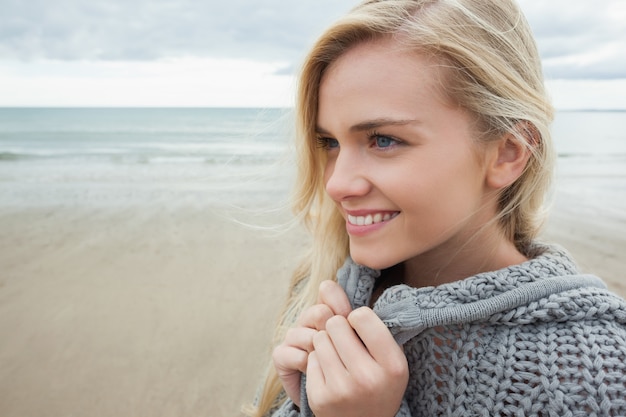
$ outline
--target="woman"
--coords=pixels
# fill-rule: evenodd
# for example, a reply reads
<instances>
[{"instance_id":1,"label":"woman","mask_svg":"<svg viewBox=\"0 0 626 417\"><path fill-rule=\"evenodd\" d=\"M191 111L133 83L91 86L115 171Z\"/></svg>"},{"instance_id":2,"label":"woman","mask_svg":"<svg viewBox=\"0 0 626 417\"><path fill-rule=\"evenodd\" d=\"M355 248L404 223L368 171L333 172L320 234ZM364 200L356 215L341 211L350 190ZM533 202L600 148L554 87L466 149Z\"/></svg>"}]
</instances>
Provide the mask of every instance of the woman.
<instances>
[{"instance_id":1,"label":"woman","mask_svg":"<svg viewBox=\"0 0 626 417\"><path fill-rule=\"evenodd\" d=\"M561 248L537 243L543 200L551 178L553 154L549 131L553 113L544 89L539 57L528 24L513 0L386 0L364 2L320 37L305 61L299 91L299 177L294 209L313 234L312 249L294 276L289 298L276 333L273 363L251 415L374 416L415 415L626 415L626 303L606 290L599 278L578 274L575 264Z\"/></svg>"}]
</instances>

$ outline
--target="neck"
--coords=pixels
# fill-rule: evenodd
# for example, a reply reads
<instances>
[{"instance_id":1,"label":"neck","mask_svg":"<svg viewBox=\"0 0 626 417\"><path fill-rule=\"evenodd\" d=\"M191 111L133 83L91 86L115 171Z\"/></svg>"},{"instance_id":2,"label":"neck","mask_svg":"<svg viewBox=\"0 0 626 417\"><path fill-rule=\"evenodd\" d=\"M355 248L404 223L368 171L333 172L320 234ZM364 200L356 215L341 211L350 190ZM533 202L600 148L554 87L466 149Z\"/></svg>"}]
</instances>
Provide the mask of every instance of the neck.
<instances>
[{"instance_id":1,"label":"neck","mask_svg":"<svg viewBox=\"0 0 626 417\"><path fill-rule=\"evenodd\" d=\"M461 245L455 245L455 248L438 248L425 253L404 262L404 275L403 279L406 284L415 287L435 286L464 279L477 274L501 269L527 261L527 257L520 252L511 241L507 239L500 233L491 234L484 232L482 237L477 235Z\"/></svg>"}]
</instances>

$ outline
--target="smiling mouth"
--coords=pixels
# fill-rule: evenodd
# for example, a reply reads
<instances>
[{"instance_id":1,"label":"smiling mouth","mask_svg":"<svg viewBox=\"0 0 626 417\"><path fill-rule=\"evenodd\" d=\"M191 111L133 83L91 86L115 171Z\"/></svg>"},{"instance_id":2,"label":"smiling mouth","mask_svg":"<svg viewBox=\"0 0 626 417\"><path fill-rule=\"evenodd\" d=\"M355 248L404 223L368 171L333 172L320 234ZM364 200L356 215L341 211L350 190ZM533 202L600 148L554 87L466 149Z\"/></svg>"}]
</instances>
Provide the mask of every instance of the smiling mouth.
<instances>
[{"instance_id":1,"label":"smiling mouth","mask_svg":"<svg viewBox=\"0 0 626 417\"><path fill-rule=\"evenodd\" d=\"M369 214L365 216L356 216L348 215L347 218L349 224L359 226L367 226L388 221L396 217L400 212L395 212L393 213L381 213Z\"/></svg>"}]
</instances>

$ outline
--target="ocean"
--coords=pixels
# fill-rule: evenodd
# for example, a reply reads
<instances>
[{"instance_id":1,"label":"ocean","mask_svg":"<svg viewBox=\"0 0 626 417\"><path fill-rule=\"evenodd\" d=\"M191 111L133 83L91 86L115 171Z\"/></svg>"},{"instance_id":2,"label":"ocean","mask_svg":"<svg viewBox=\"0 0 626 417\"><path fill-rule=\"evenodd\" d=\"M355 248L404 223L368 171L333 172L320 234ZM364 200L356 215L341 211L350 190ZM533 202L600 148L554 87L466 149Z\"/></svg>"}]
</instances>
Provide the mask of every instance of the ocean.
<instances>
[{"instance_id":1,"label":"ocean","mask_svg":"<svg viewBox=\"0 0 626 417\"><path fill-rule=\"evenodd\" d=\"M237 204L261 200L267 202L284 197L294 175L286 175L291 164L286 163L291 112L281 109L152 108L0 108L0 206L61 205L94 205L158 204L162 202L181 204Z\"/></svg>"},{"instance_id":2,"label":"ocean","mask_svg":"<svg viewBox=\"0 0 626 417\"><path fill-rule=\"evenodd\" d=\"M285 109L144 108L0 108L0 207L114 205L167 203L184 205L269 203L286 199L294 171L289 145L293 135L291 110ZM626 211L626 112L579 111L558 113L553 126L553 135L558 154L557 187L568 205L583 197L591 208L607 208L613 214Z\"/></svg>"}]
</instances>

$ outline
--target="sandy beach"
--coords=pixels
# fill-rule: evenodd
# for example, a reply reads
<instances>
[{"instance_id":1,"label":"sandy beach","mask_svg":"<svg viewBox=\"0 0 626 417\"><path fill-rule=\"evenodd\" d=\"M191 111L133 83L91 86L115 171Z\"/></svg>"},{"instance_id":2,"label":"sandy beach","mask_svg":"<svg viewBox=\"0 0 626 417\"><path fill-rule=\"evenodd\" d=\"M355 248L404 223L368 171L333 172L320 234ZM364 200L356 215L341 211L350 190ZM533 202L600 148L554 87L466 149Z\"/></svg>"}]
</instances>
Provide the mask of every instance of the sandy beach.
<instances>
[{"instance_id":1,"label":"sandy beach","mask_svg":"<svg viewBox=\"0 0 626 417\"><path fill-rule=\"evenodd\" d=\"M0 416L223 416L236 415L242 402L251 398L265 357L273 320L301 242L274 237L241 227L223 217L223 211L168 209L98 209L60 209L1 210L0 271Z\"/></svg>"},{"instance_id":2,"label":"sandy beach","mask_svg":"<svg viewBox=\"0 0 626 417\"><path fill-rule=\"evenodd\" d=\"M251 399L267 357L269 336L293 266L307 242L302 231L296 229L283 236L244 227L230 220L228 210L198 206L184 207L171 204L163 206L10 208L0 208L0 336L0 415L6 417L65 416L238 416L241 404ZM626 295L626 283L621 279L626 230L623 218L580 216L580 211L559 209L558 204L544 236L546 240L557 241L571 251L585 271L599 273L614 290ZM279 223L289 217L287 213L275 213L273 219Z\"/></svg>"}]
</instances>

